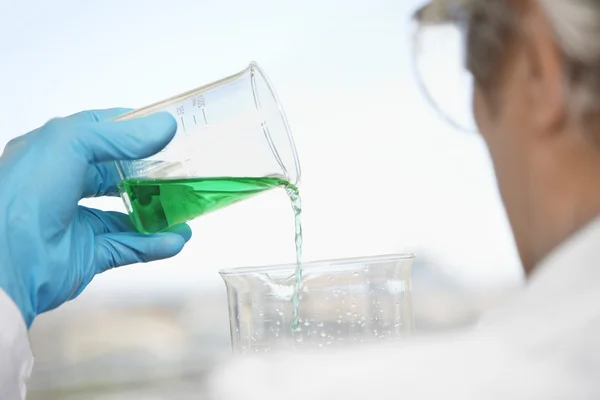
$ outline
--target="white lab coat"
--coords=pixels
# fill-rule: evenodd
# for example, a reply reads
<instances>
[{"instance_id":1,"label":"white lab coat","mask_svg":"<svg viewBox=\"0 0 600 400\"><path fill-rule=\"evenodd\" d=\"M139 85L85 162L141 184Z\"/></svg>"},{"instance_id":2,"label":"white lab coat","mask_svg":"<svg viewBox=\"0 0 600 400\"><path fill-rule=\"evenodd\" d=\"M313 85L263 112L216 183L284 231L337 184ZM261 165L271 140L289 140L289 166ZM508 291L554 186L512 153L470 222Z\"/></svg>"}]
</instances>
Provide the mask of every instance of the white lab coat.
<instances>
[{"instance_id":1,"label":"white lab coat","mask_svg":"<svg viewBox=\"0 0 600 400\"><path fill-rule=\"evenodd\" d=\"M0 400L25 399L26 393L26 381L30 376L33 365L33 358L28 338L26 325L22 315L16 305L8 295L0 288Z\"/></svg>"},{"instance_id":2,"label":"white lab coat","mask_svg":"<svg viewBox=\"0 0 600 400\"><path fill-rule=\"evenodd\" d=\"M465 332L419 338L401 343L351 349L342 352L318 355L296 354L282 354L263 358L243 359L226 364L216 371L211 381L210 398L214 400L291 400L374 399L378 400L429 399L493 400L520 399L600 399L600 218L561 245L540 264L526 287L509 304L485 316L478 327Z\"/></svg>"},{"instance_id":3,"label":"white lab coat","mask_svg":"<svg viewBox=\"0 0 600 400\"><path fill-rule=\"evenodd\" d=\"M297 400L434 399L600 399L600 217L564 243L543 261L526 287L510 304L487 315L476 329L437 337L419 338L402 343L376 346L320 355L282 354L266 358L242 359L224 365L215 371L210 383L210 398L214 400ZM33 362L24 322L14 303L0 290L0 400L25 399L25 381L30 375Z\"/></svg>"}]
</instances>

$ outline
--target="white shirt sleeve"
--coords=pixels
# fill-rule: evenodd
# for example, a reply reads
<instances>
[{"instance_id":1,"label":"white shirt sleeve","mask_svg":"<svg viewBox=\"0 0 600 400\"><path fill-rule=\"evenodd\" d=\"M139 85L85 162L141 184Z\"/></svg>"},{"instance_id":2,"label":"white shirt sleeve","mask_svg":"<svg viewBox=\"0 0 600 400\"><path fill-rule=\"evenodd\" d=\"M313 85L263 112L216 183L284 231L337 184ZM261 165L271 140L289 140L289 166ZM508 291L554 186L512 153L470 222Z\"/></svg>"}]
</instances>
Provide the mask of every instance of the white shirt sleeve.
<instances>
[{"instance_id":1,"label":"white shirt sleeve","mask_svg":"<svg viewBox=\"0 0 600 400\"><path fill-rule=\"evenodd\" d=\"M18 308L9 296L0 288L0 399L5 400L24 400L26 397L26 381L30 377L33 366L33 358L28 337L27 328L21 313Z\"/></svg>"},{"instance_id":2,"label":"white shirt sleeve","mask_svg":"<svg viewBox=\"0 0 600 400\"><path fill-rule=\"evenodd\" d=\"M216 370L209 384L209 399L214 400L246 400L250 399L271 400L329 400L334 399L357 400L373 399L384 400L421 400L440 399L485 400L568 399L592 399L598 392L593 382L583 382L575 369L570 369L564 360L534 356L525 349L510 345L494 336L457 335L453 337L423 340L402 344L351 349L319 355L299 354L281 354L264 357L240 358Z\"/></svg>"}]
</instances>

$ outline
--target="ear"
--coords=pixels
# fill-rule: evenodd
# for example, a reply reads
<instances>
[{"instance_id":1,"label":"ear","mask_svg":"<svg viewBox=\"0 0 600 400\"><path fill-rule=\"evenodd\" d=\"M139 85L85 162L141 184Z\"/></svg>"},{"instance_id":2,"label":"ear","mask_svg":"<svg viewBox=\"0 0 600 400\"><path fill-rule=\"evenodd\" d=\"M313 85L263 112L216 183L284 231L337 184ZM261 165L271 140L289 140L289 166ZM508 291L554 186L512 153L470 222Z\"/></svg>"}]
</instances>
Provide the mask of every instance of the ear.
<instances>
[{"instance_id":1,"label":"ear","mask_svg":"<svg viewBox=\"0 0 600 400\"><path fill-rule=\"evenodd\" d=\"M562 54L559 47L555 41L555 37L550 22L537 1L523 1L518 7L521 17L522 41L522 48L525 58L525 73L524 88L531 103L531 120L537 131L544 135L553 134L559 131L564 122L567 115L566 103L564 93L565 71Z\"/></svg>"}]
</instances>

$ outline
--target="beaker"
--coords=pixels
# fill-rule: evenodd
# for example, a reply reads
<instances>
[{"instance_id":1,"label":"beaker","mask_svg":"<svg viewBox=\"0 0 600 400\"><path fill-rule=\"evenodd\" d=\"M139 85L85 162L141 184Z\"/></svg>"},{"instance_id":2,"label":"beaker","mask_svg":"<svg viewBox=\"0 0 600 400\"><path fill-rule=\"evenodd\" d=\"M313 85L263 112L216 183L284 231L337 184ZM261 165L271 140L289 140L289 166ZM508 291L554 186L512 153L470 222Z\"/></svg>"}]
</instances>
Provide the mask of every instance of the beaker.
<instances>
[{"instance_id":1,"label":"beaker","mask_svg":"<svg viewBox=\"0 0 600 400\"><path fill-rule=\"evenodd\" d=\"M414 256L410 254L398 254L314 262L302 264L303 278L300 285L299 328L292 330L293 309L292 298L294 294L296 264L276 266L225 269L220 271L227 289L231 340L234 354L239 355L285 350L302 350L319 351L341 346L402 338L411 334L414 327L413 322L410 283L410 272Z\"/></svg>"},{"instance_id":2,"label":"beaker","mask_svg":"<svg viewBox=\"0 0 600 400\"><path fill-rule=\"evenodd\" d=\"M120 161L116 163L122 181L119 186L124 203L137 230L143 233L153 233L192 219L198 216L244 199L274 187L299 184L301 173L296 149L285 113L263 70L254 61L241 72L155 104L132 111L115 119L122 120L144 116L161 111L169 112L177 120L177 132L168 146L159 153L145 159L130 161Z\"/></svg>"}]
</instances>

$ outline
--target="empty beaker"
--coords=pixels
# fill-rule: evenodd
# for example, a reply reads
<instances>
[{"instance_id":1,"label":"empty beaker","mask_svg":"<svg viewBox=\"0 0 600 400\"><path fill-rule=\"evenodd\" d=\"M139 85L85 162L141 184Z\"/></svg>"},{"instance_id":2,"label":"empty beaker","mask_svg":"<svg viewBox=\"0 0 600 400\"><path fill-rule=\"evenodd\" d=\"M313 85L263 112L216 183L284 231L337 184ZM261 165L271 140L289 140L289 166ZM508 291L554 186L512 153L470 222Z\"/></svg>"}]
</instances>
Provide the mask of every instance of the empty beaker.
<instances>
[{"instance_id":1,"label":"empty beaker","mask_svg":"<svg viewBox=\"0 0 600 400\"><path fill-rule=\"evenodd\" d=\"M292 298L294 294L296 264L276 266L225 269L220 272L227 289L231 340L234 353L240 355L251 353L285 350L322 350L340 346L402 338L413 333L413 323L410 286L410 272L414 256L409 254L399 254L314 262L302 264L303 278L300 285L299 324L297 329L292 329L293 311Z\"/></svg>"},{"instance_id":2,"label":"empty beaker","mask_svg":"<svg viewBox=\"0 0 600 400\"><path fill-rule=\"evenodd\" d=\"M156 155L140 160L116 162L121 178L120 191L127 210L137 230L144 233L153 233L186 221L275 187L290 185L296 187L300 180L300 166L293 139L282 106L262 69L253 61L248 67L239 73L152 105L128 113L115 119L121 120L139 117L162 111L170 112L177 121L177 132L168 146Z\"/></svg>"}]
</instances>

